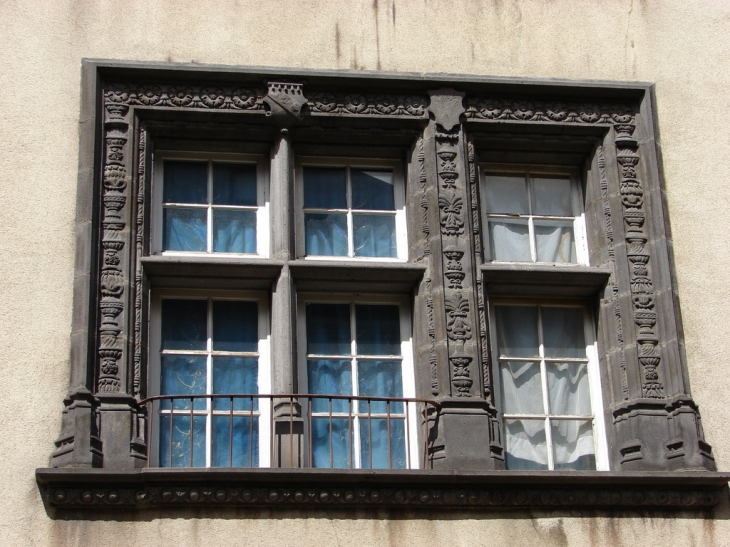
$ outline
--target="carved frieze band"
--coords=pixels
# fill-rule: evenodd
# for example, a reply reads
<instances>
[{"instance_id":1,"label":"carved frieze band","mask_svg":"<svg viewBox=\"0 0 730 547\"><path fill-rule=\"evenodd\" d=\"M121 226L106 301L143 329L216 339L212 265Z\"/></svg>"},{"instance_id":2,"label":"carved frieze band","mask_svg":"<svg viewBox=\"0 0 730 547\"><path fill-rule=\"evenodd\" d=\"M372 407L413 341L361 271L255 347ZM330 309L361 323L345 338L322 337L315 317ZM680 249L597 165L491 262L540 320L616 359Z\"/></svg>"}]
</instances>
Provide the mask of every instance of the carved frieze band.
<instances>
[{"instance_id":1,"label":"carved frieze band","mask_svg":"<svg viewBox=\"0 0 730 547\"><path fill-rule=\"evenodd\" d=\"M661 360L658 350L659 340L655 329L657 321L652 280L650 272L650 256L646 247L648 240L645 226L646 214L644 206L644 190L636 169L640 159L638 152L638 143L634 136L635 124L622 123L614 126L621 198L628 258L634 322L637 330L638 360L643 372L642 389L642 398L664 398L664 387L659 376L659 368Z\"/></svg>"},{"instance_id":2,"label":"carved frieze band","mask_svg":"<svg viewBox=\"0 0 730 547\"><path fill-rule=\"evenodd\" d=\"M513 120L517 121L573 123L578 124L603 124L634 123L636 109L630 104L603 104L562 101L549 101L528 99L524 100L510 98L486 96L468 96L465 102L466 108L465 115L468 120Z\"/></svg>"},{"instance_id":3,"label":"carved frieze band","mask_svg":"<svg viewBox=\"0 0 730 547\"><path fill-rule=\"evenodd\" d=\"M150 508L157 507L214 507L230 506L303 507L424 507L458 508L473 507L573 507L577 508L624 507L679 507L694 508L715 506L721 497L718 488L679 489L670 487L562 488L522 488L501 484L488 489L480 488L381 488L375 487L291 488L252 486L180 486L101 488L68 488L46 487L43 495L47 503L58 508L99 510L120 507Z\"/></svg>"},{"instance_id":4,"label":"carved frieze band","mask_svg":"<svg viewBox=\"0 0 730 547\"><path fill-rule=\"evenodd\" d=\"M420 118L425 117L429 101L427 96L415 95L371 93L366 94L356 93L336 93L325 91L308 91L307 96L307 103L311 113L361 115L384 116L402 116Z\"/></svg>"},{"instance_id":5,"label":"carved frieze band","mask_svg":"<svg viewBox=\"0 0 730 547\"><path fill-rule=\"evenodd\" d=\"M147 106L181 108L190 108L232 110L264 110L263 99L266 93L261 89L254 89L237 86L213 86L197 87L185 85L171 84L142 83L138 84L109 84L104 94L107 111L114 109L125 115L127 111L120 108L124 105Z\"/></svg>"}]
</instances>

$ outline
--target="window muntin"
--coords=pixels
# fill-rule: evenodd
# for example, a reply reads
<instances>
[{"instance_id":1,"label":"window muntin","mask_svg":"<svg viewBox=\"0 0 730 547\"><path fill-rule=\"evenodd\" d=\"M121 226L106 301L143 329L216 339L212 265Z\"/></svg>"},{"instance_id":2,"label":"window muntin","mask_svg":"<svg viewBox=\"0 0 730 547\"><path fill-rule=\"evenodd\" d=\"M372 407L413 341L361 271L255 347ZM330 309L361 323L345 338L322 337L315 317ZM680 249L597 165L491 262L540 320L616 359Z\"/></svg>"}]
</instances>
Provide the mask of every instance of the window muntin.
<instances>
[{"instance_id":1,"label":"window muntin","mask_svg":"<svg viewBox=\"0 0 730 547\"><path fill-rule=\"evenodd\" d=\"M153 190L156 207L154 222L154 250L166 254L244 255L268 257L268 202L265 169L262 158L237 154L204 154L161 152L155 160L155 184Z\"/></svg>"},{"instance_id":2,"label":"window muntin","mask_svg":"<svg viewBox=\"0 0 730 547\"><path fill-rule=\"evenodd\" d=\"M307 393L349 396L372 396L374 400L311 399L310 447L311 467L336 468L384 468L405 469L418 467L417 416L415 403L375 400L381 397L415 397L409 311L405 301L372 297L345 298L328 295L307 295L298 299L299 331L306 334L300 339L300 378Z\"/></svg>"},{"instance_id":3,"label":"window muntin","mask_svg":"<svg viewBox=\"0 0 730 547\"><path fill-rule=\"evenodd\" d=\"M172 401L163 399L152 407L152 456L150 464L162 467L269 467L269 398L247 398L240 395L270 392L268 313L266 300L255 294L189 291L185 292L160 291L153 295L150 340L150 394L180 396ZM205 397L190 399L185 396L222 395L238 396L217 398Z\"/></svg>"},{"instance_id":4,"label":"window muntin","mask_svg":"<svg viewBox=\"0 0 730 547\"><path fill-rule=\"evenodd\" d=\"M297 236L298 256L329 259L336 258L348 258L368 260L406 260L407 253L404 188L402 168L399 162L380 160L329 160L304 158L297 162L298 231Z\"/></svg>"},{"instance_id":5,"label":"window muntin","mask_svg":"<svg viewBox=\"0 0 730 547\"><path fill-rule=\"evenodd\" d=\"M492 322L496 344L500 406L503 413L506 465L508 469L552 470L557 469L604 470L608 468L607 461L599 375L592 320L585 306L578 304L500 300L492 303Z\"/></svg>"},{"instance_id":6,"label":"window muntin","mask_svg":"<svg viewBox=\"0 0 730 547\"><path fill-rule=\"evenodd\" d=\"M547 167L489 166L483 169L483 208L488 234L488 258L493 261L518 262L575 263L587 264L587 254L581 191L577 172Z\"/></svg>"}]
</instances>

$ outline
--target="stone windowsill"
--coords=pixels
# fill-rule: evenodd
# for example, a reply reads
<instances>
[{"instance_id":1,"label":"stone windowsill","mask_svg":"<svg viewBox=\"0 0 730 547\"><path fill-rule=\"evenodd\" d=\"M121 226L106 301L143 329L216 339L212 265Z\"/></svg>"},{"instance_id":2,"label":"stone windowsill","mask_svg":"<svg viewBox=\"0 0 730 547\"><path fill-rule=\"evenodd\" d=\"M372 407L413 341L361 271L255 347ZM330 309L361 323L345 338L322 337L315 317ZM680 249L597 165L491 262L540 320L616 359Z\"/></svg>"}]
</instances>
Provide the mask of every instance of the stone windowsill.
<instances>
[{"instance_id":1,"label":"stone windowsill","mask_svg":"<svg viewBox=\"0 0 730 547\"><path fill-rule=\"evenodd\" d=\"M680 508L705 508L717 504L722 495L726 495L730 473L708 472L562 472L393 470L265 469L188 469L150 468L117 471L104 469L42 468L36 470L37 483L49 512L66 509L80 510L140 509L205 506L332 508L337 507L481 508Z\"/></svg>"}]
</instances>

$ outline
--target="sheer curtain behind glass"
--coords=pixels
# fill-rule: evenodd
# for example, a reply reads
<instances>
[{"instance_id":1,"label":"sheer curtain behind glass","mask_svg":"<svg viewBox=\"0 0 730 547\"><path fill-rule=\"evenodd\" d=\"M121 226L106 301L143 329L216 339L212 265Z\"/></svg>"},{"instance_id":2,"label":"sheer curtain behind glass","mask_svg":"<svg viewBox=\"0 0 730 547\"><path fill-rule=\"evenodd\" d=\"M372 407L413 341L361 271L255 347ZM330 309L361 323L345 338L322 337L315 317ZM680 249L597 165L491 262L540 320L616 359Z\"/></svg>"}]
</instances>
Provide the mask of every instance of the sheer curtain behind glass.
<instances>
[{"instance_id":1,"label":"sheer curtain behind glass","mask_svg":"<svg viewBox=\"0 0 730 547\"><path fill-rule=\"evenodd\" d=\"M592 412L588 379L588 364L584 331L584 312L582 308L539 306L520 306L498 305L495 313L499 358L500 392L504 416L507 464L509 469L595 469Z\"/></svg>"}]
</instances>

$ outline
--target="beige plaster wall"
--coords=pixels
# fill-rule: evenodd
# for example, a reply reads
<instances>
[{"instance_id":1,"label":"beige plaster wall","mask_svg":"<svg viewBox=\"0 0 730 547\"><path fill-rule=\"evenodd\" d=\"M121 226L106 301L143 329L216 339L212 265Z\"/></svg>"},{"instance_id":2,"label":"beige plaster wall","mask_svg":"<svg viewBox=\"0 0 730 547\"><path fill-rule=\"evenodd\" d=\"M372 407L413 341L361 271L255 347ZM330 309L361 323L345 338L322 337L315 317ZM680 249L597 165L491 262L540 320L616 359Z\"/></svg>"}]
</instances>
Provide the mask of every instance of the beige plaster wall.
<instances>
[{"instance_id":1,"label":"beige plaster wall","mask_svg":"<svg viewBox=\"0 0 730 547\"><path fill-rule=\"evenodd\" d=\"M730 446L725 419L730 390L725 341L730 340L730 206L730 167L727 154L730 143L730 2L721 0L211 0L1 0L0 7L0 395L0 429L5 446L0 467L0 542L4 545L198 545L243 543L251 545L730 545L730 512L727 502L711 513L477 513L273 513L244 511L221 514L191 513L133 521L51 521L42 507L32 472L46 465L60 426L60 411L68 377L74 240L73 236L81 58L93 58L396 71L469 73L484 75L655 81L665 170L693 394L701 407L707 440L714 446L720 469L730 471Z\"/></svg>"}]
</instances>

